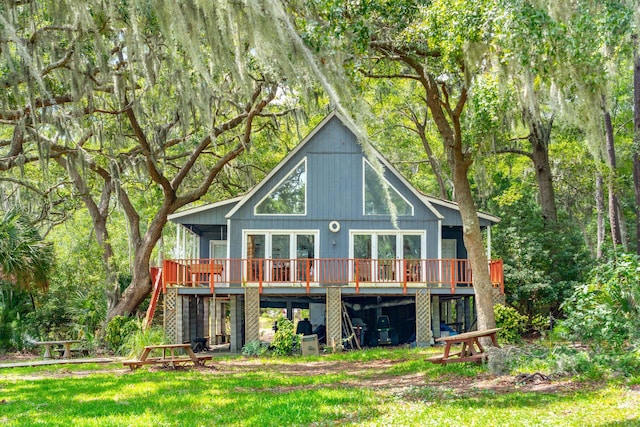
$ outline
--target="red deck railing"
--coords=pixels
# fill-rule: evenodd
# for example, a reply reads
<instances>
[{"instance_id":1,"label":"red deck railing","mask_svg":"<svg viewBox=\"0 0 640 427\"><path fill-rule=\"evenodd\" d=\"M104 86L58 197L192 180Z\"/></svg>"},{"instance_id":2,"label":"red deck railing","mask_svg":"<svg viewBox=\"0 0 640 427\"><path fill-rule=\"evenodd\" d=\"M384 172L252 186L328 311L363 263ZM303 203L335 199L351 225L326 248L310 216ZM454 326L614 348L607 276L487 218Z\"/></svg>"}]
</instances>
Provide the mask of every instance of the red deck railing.
<instances>
[{"instance_id":1,"label":"red deck railing","mask_svg":"<svg viewBox=\"0 0 640 427\"><path fill-rule=\"evenodd\" d=\"M200 286L208 286L212 292L217 284L234 285L257 284L261 291L264 286L304 285L309 293L310 286L343 285L354 285L357 293L361 286L401 286L406 294L407 286L430 285L450 287L453 294L458 286L472 286L472 277L470 264L468 259L381 260L365 259L252 259L181 259L163 260L163 291L169 286L195 287ZM489 264L489 270L492 283L504 293L503 267L502 260L492 260Z\"/></svg>"}]
</instances>

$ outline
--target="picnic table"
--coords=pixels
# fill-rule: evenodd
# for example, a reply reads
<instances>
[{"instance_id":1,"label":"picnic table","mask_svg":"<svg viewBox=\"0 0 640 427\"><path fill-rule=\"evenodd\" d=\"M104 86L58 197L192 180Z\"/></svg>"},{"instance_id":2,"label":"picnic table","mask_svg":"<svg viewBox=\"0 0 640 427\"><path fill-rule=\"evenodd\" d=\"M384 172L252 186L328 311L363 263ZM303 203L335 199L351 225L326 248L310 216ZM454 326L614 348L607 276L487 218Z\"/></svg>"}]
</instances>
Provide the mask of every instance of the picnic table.
<instances>
[{"instance_id":1,"label":"picnic table","mask_svg":"<svg viewBox=\"0 0 640 427\"><path fill-rule=\"evenodd\" d=\"M496 335L500 328L496 328L487 330L470 332L439 338L435 340L438 342L445 342L445 347L443 355L434 356L428 359L430 362L442 364L456 362L479 362L486 357L485 351L480 341L481 338L489 338L495 347L499 347ZM451 353L451 346L461 344L462 348L459 352Z\"/></svg>"},{"instance_id":2,"label":"picnic table","mask_svg":"<svg viewBox=\"0 0 640 427\"><path fill-rule=\"evenodd\" d=\"M51 351L51 346L64 346L64 351L62 357L63 358L67 359L71 358L72 351L71 350L71 345L75 343L79 343L83 341L79 340L53 340L51 341L38 341L33 344L36 345L41 345L45 347L45 352L43 357L46 359L52 358Z\"/></svg>"},{"instance_id":3,"label":"picnic table","mask_svg":"<svg viewBox=\"0 0 640 427\"><path fill-rule=\"evenodd\" d=\"M212 355L196 355L188 342L183 344L166 344L145 346L143 353L138 359L124 361L123 366L129 366L132 371L145 364L166 364L174 367L180 364L189 363L196 365L204 365L207 360L211 360ZM153 350L162 350L162 357L149 357ZM187 355L177 355L175 350L183 350Z\"/></svg>"}]
</instances>

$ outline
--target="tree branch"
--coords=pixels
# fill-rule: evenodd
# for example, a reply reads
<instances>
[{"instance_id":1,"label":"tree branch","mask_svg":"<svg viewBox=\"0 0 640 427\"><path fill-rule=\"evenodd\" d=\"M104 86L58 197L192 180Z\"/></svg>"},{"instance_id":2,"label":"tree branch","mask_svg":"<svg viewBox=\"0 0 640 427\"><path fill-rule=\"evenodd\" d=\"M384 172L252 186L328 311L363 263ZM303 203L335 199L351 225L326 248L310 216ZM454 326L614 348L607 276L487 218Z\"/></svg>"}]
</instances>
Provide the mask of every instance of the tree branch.
<instances>
[{"instance_id":1,"label":"tree branch","mask_svg":"<svg viewBox=\"0 0 640 427\"><path fill-rule=\"evenodd\" d=\"M533 160L533 154L520 149L512 148L504 148L493 151L496 154L516 154L521 155L527 157L532 160Z\"/></svg>"}]
</instances>

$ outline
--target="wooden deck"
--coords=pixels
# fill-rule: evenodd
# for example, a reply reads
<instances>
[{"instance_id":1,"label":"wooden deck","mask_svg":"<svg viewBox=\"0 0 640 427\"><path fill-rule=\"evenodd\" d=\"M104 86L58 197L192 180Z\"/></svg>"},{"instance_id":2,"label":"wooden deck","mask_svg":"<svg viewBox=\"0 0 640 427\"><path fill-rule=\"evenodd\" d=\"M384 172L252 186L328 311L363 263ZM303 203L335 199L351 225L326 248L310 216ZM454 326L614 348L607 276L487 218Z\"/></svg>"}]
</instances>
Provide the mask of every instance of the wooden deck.
<instances>
[{"instance_id":1,"label":"wooden deck","mask_svg":"<svg viewBox=\"0 0 640 427\"><path fill-rule=\"evenodd\" d=\"M305 259L180 259L164 260L162 271L162 284L165 291L167 287L209 287L213 293L216 286L244 286L248 284L257 285L261 291L263 287L306 287L308 291L313 286L347 285L355 288L357 294L360 287L397 287L405 291L409 287L417 287L433 286L450 288L453 295L459 287L472 287L473 279L469 259L413 259L397 260L357 259ZM503 267L501 260L492 260L488 266L492 283L504 293Z\"/></svg>"}]
</instances>

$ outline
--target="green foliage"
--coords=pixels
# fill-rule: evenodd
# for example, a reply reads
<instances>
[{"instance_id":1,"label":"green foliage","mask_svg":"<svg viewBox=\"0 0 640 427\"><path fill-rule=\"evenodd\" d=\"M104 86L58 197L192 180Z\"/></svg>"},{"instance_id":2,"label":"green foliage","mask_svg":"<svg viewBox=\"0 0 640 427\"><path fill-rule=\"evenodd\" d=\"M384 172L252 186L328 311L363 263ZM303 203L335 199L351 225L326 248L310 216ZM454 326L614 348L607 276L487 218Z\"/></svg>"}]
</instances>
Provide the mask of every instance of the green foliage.
<instances>
[{"instance_id":1,"label":"green foliage","mask_svg":"<svg viewBox=\"0 0 640 427\"><path fill-rule=\"evenodd\" d=\"M0 350L21 350L29 340L30 338L27 328L28 322L26 321L28 314L32 309L31 301L27 292L21 289L16 289L13 285L0 280Z\"/></svg>"},{"instance_id":2,"label":"green foliage","mask_svg":"<svg viewBox=\"0 0 640 427\"><path fill-rule=\"evenodd\" d=\"M591 341L602 347L620 348L630 342L638 343L640 336L640 256L629 254L617 254L614 258L595 267L592 272L592 277L589 282L578 287L570 298L564 303L563 307L567 317L563 324L569 331L572 337L583 340Z\"/></svg>"},{"instance_id":3,"label":"green foliage","mask_svg":"<svg viewBox=\"0 0 640 427\"><path fill-rule=\"evenodd\" d=\"M249 357L258 357L262 356L266 354L268 350L268 346L264 344L258 340L253 340L245 344L242 349L242 355Z\"/></svg>"},{"instance_id":4,"label":"green foliage","mask_svg":"<svg viewBox=\"0 0 640 427\"><path fill-rule=\"evenodd\" d=\"M42 239L37 229L19 209L14 208L5 212L0 220L0 279L25 289L31 289L39 287L43 288L47 286L50 272L54 263L53 247Z\"/></svg>"},{"instance_id":5,"label":"green foliage","mask_svg":"<svg viewBox=\"0 0 640 427\"><path fill-rule=\"evenodd\" d=\"M526 184L501 172L494 175L494 182L499 183L493 207L502 218L502 222L492 234L492 246L495 256L504 259L505 289L508 303L530 317L540 315L547 317L551 311L558 318L562 301L570 295L575 287L584 280L585 272L589 270L592 262L582 235L576 224L561 211L557 224L547 224L542 220L539 207L535 199L535 189L533 184Z\"/></svg>"},{"instance_id":6,"label":"green foliage","mask_svg":"<svg viewBox=\"0 0 640 427\"><path fill-rule=\"evenodd\" d=\"M143 351L145 346L151 345L164 344L167 342L163 327L153 327L146 329L142 329L141 324L138 320L134 320L131 322L125 323L125 328L122 328L128 330L130 327L131 332L124 336L122 345L116 351L118 354L127 355L131 357L139 356ZM133 324L137 327L135 328L128 326Z\"/></svg>"},{"instance_id":7,"label":"green foliage","mask_svg":"<svg viewBox=\"0 0 640 427\"><path fill-rule=\"evenodd\" d=\"M141 328L140 324L133 318L121 316L115 316L107 325L105 329L104 339L109 349L119 354L123 354L122 352L126 350L124 345L130 337L140 332Z\"/></svg>"},{"instance_id":8,"label":"green foliage","mask_svg":"<svg viewBox=\"0 0 640 427\"><path fill-rule=\"evenodd\" d=\"M271 345L273 349L273 354L279 356L284 356L291 355L300 348L300 336L295 333L293 322L292 322L282 315L276 320L278 330L274 334L274 335Z\"/></svg>"},{"instance_id":9,"label":"green foliage","mask_svg":"<svg viewBox=\"0 0 640 427\"><path fill-rule=\"evenodd\" d=\"M520 314L516 309L500 304L496 304L494 307L495 318L497 327L502 328L498 333L499 338L502 340L510 343L519 342L523 333L525 332L527 323L527 317Z\"/></svg>"},{"instance_id":10,"label":"green foliage","mask_svg":"<svg viewBox=\"0 0 640 427\"><path fill-rule=\"evenodd\" d=\"M104 291L104 271L101 261L100 248L91 235L91 227L81 215L76 215L68 224L53 231L50 236L56 243L57 262L50 277L50 284L47 290L33 293L36 309L27 314L27 333L32 334L42 339L81 339L100 342L100 333L104 323L107 307L106 295ZM78 238L78 235L86 235L87 239Z\"/></svg>"},{"instance_id":11,"label":"green foliage","mask_svg":"<svg viewBox=\"0 0 640 427\"><path fill-rule=\"evenodd\" d=\"M545 338L549 332L550 328L550 321L549 317L545 316L539 314L529 318L529 329L540 337Z\"/></svg>"},{"instance_id":12,"label":"green foliage","mask_svg":"<svg viewBox=\"0 0 640 427\"><path fill-rule=\"evenodd\" d=\"M599 380L603 378L605 374L605 367L594 358L595 355L585 350L575 350L562 347L552 352L550 356L553 363L554 373L562 375L578 375L593 380Z\"/></svg>"}]
</instances>

